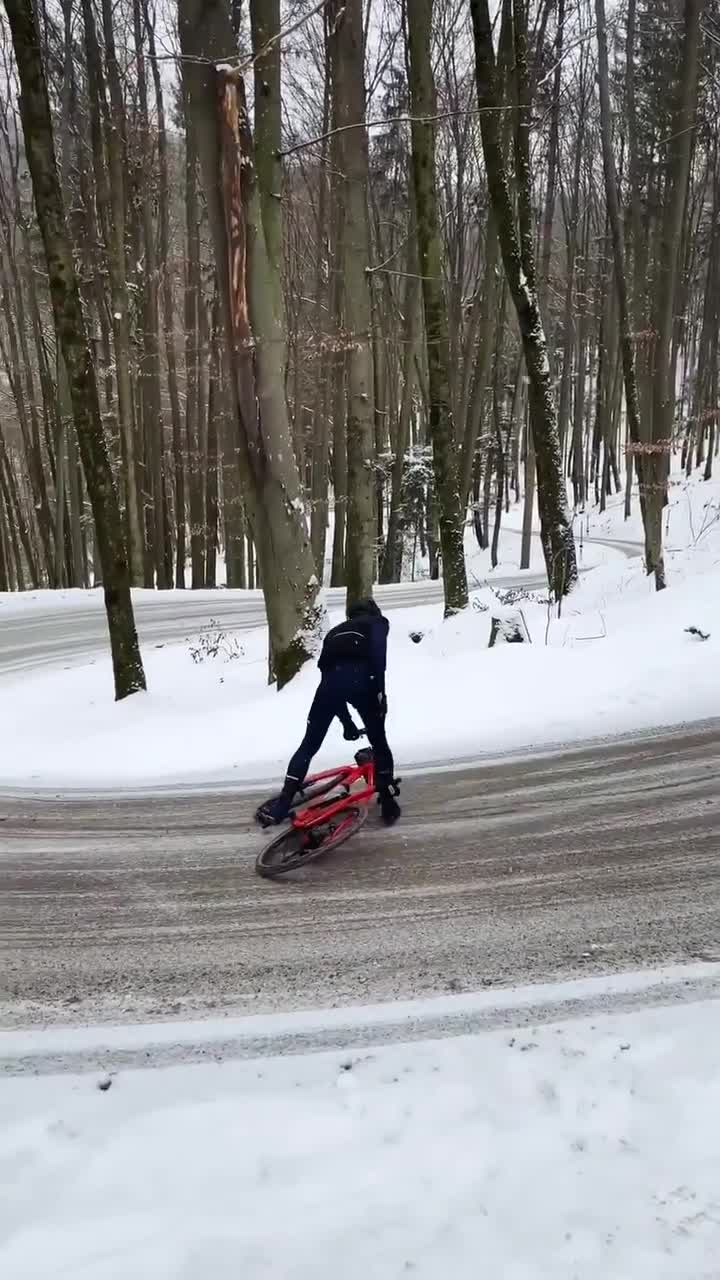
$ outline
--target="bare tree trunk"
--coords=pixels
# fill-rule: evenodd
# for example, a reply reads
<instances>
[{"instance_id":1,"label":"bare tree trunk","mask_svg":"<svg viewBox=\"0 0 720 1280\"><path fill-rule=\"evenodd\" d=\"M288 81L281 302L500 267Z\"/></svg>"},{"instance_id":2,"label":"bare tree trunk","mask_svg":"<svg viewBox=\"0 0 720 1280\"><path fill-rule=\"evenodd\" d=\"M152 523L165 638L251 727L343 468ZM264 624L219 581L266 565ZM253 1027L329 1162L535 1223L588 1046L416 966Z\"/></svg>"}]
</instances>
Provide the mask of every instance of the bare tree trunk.
<instances>
[{"instance_id":1,"label":"bare tree trunk","mask_svg":"<svg viewBox=\"0 0 720 1280\"><path fill-rule=\"evenodd\" d=\"M447 303L442 283L442 248L437 193L435 158L435 131L431 118L436 112L435 91L431 63L432 0L413 0L411 16L407 22L408 71L412 110L411 136L417 235L424 310L429 392L429 425L433 451L434 482L443 566L443 583L446 616L467 607L468 594L463 542L464 522L460 494L451 390Z\"/></svg>"},{"instance_id":2,"label":"bare tree trunk","mask_svg":"<svg viewBox=\"0 0 720 1280\"><path fill-rule=\"evenodd\" d=\"M92 0L82 0L97 205L106 246L111 290L111 307L118 401L118 414L123 457L123 477L132 585L142 585L144 581L144 536L138 489L134 414L130 365L130 331L127 298L125 240L124 149L119 129L124 113L115 53L111 11L105 3L104 19L110 30L105 32L111 85L111 107L108 111ZM107 125L103 139L101 115L106 118ZM108 168L104 156L106 143L108 154Z\"/></svg>"},{"instance_id":3,"label":"bare tree trunk","mask_svg":"<svg viewBox=\"0 0 720 1280\"><path fill-rule=\"evenodd\" d=\"M716 138L714 144L713 167L713 195L711 228L706 279L703 300L698 356L690 423L685 447L687 452L686 473L691 475L693 463L699 468L705 460L704 479L710 479L712 474L713 448L718 411L717 390L717 377L720 340L720 149ZM705 451L706 434L710 436L706 456Z\"/></svg>"},{"instance_id":4,"label":"bare tree trunk","mask_svg":"<svg viewBox=\"0 0 720 1280\"><path fill-rule=\"evenodd\" d=\"M166 543L169 532L165 519L164 418L161 399L159 321L159 275L151 199L146 198L141 201L142 244L144 263L141 315L143 323L138 372L143 429L150 466L147 488L152 492L152 507L154 566L158 589L168 589L172 584L172 575L167 576ZM152 180L152 157L149 130L148 97L140 0L133 0L133 18L137 76L140 137L140 171L143 187L149 188Z\"/></svg>"},{"instance_id":5,"label":"bare tree trunk","mask_svg":"<svg viewBox=\"0 0 720 1280\"><path fill-rule=\"evenodd\" d=\"M658 591L666 585L662 543L662 511L664 506L672 438L675 401L675 388L672 375L672 347L674 306L678 284L680 243L689 182L691 153L696 121L699 63L700 20L704 0L685 0L682 62L676 89L676 105L668 148L668 160L662 219L654 312L654 340L652 370L652 423L651 438L643 451L643 476L645 488L646 565L648 572L653 572Z\"/></svg>"},{"instance_id":6,"label":"bare tree trunk","mask_svg":"<svg viewBox=\"0 0 720 1280\"><path fill-rule=\"evenodd\" d=\"M322 132L324 136L320 157L318 179L318 202L316 231L317 259L315 274L314 336L315 342L313 353L318 375L314 395L313 434L311 452L311 543L318 576L322 583L324 575L328 524L329 454L329 389L333 359L326 351L321 336L323 329L323 314L327 312L329 290L326 284L326 272L329 278L328 239L328 164L329 142L326 136L330 125L331 95L331 61L328 37L328 11L324 9L324 56L325 78L323 98Z\"/></svg>"},{"instance_id":7,"label":"bare tree trunk","mask_svg":"<svg viewBox=\"0 0 720 1280\"><path fill-rule=\"evenodd\" d=\"M106 140L110 188L99 197L107 202L103 211L106 222L118 398L118 408L123 448L125 493L130 561L133 585L142 585L145 579L143 517L140 501L138 477L139 469L131 370L131 337L127 279L126 237L126 170L125 111L116 54L111 0L101 0L109 96L109 109L106 116ZM97 56L97 92L101 102L99 54L88 44L88 58ZM85 14L90 10L89 0L83 0ZM94 18L89 23L94 36ZM86 35L89 20L86 15Z\"/></svg>"},{"instance_id":8,"label":"bare tree trunk","mask_svg":"<svg viewBox=\"0 0 720 1280\"><path fill-rule=\"evenodd\" d=\"M58 414L62 427L62 435L67 448L66 470L68 483L70 516L70 534L73 570L70 584L77 587L87 587L88 575L81 526L82 488L81 476L78 469L77 446L73 428L73 410L67 372L61 352L57 352L57 376Z\"/></svg>"},{"instance_id":9,"label":"bare tree trunk","mask_svg":"<svg viewBox=\"0 0 720 1280\"><path fill-rule=\"evenodd\" d=\"M565 13L565 0L557 0L557 32L553 55L555 63L552 99L548 162L545 198L542 221L540 258L539 301L541 313L545 314L548 307L552 254L553 227L556 201L559 148L561 94Z\"/></svg>"},{"instance_id":10,"label":"bare tree trunk","mask_svg":"<svg viewBox=\"0 0 720 1280\"><path fill-rule=\"evenodd\" d=\"M200 440L199 372L202 355L200 349L200 311L203 305L200 257L200 241L199 228L200 216L197 185L197 149L190 109L185 95L185 225L187 248L184 295L185 361L185 417L186 451L188 462L191 567L191 587L197 590L205 585L204 526Z\"/></svg>"},{"instance_id":11,"label":"bare tree trunk","mask_svg":"<svg viewBox=\"0 0 720 1280\"><path fill-rule=\"evenodd\" d=\"M634 454L640 489L640 499L645 529L647 571L651 572L657 559L657 548L653 548L651 541L658 528L646 520L647 498L644 481L645 461L641 442L645 439L640 423L640 409L626 275L624 240L620 211L615 163L612 146L612 128L605 9L604 0L595 0L598 50L598 76L600 100L602 144L607 208L613 247L621 351L629 442L628 453Z\"/></svg>"},{"instance_id":12,"label":"bare tree trunk","mask_svg":"<svg viewBox=\"0 0 720 1280\"><path fill-rule=\"evenodd\" d=\"M332 476L334 504L333 540L330 584L336 587L345 586L347 506L347 442L346 355L342 313L342 278L344 219L343 183L341 171L342 158L340 136L337 132L337 105L332 95L332 123L333 131L330 154L331 194L330 283L330 321L333 340L331 351Z\"/></svg>"},{"instance_id":13,"label":"bare tree trunk","mask_svg":"<svg viewBox=\"0 0 720 1280\"><path fill-rule=\"evenodd\" d=\"M170 251L170 186L164 98L160 68L157 57L154 21L151 17L147 0L142 0L145 28L147 35L153 78L157 115L158 147L158 217L159 231L158 258L161 272L164 345L166 355L173 447L176 537L175 586L180 589L185 587L186 536L185 451L183 447L183 436L174 334L174 308Z\"/></svg>"},{"instance_id":14,"label":"bare tree trunk","mask_svg":"<svg viewBox=\"0 0 720 1280\"><path fill-rule=\"evenodd\" d=\"M524 464L525 486L523 505L523 514L521 534L521 547L520 568L524 570L530 568L532 551L532 531L536 490L536 467L532 428L528 417L526 421L524 436L525 441Z\"/></svg>"},{"instance_id":15,"label":"bare tree trunk","mask_svg":"<svg viewBox=\"0 0 720 1280\"><path fill-rule=\"evenodd\" d=\"M37 416L34 405L28 406L25 380L21 363L17 327L13 311L8 279L0 261L0 293L7 334L7 348L0 332L0 349L7 379L14 399L23 445L29 482L32 495L32 513L38 530L43 562L48 581L52 582L54 567L51 520L43 467Z\"/></svg>"},{"instance_id":16,"label":"bare tree trunk","mask_svg":"<svg viewBox=\"0 0 720 1280\"><path fill-rule=\"evenodd\" d=\"M4 508L7 514L9 532L12 544L16 571L17 589L23 591L26 584L25 569L31 586L37 586L40 581L31 539L31 531L27 521L19 498L15 476L11 461L6 448L1 428L0 431L0 488L2 492ZM23 565L23 555L25 559L25 567Z\"/></svg>"},{"instance_id":17,"label":"bare tree trunk","mask_svg":"<svg viewBox=\"0 0 720 1280\"><path fill-rule=\"evenodd\" d=\"M111 325L110 290L105 289L105 277L109 274L108 229L109 192L101 116L101 95L104 90L93 8L81 0L84 33L85 67L87 78L87 113L79 126L90 134L90 147L76 145L75 152L82 212L77 238L85 246L87 268L91 276L89 298L94 308L101 336L104 406L108 421L115 419L114 362L111 339ZM73 53L72 38L73 0L64 0L71 62Z\"/></svg>"},{"instance_id":18,"label":"bare tree trunk","mask_svg":"<svg viewBox=\"0 0 720 1280\"><path fill-rule=\"evenodd\" d=\"M233 409L248 512L258 551L270 634L271 670L280 688L292 678L315 649L321 617L317 601L319 585L306 528L285 400L283 309L279 273L267 244L245 106L243 80L223 64L234 39L229 13L215 5L209 12L200 0L179 0L179 20L184 77L198 142L209 221L218 267L222 318L232 379ZM268 106L266 95L256 107L262 114ZM280 137L271 138L274 153L280 150ZM266 141L272 136L269 127L262 135ZM280 41L272 45L280 58ZM256 383L252 368L253 339Z\"/></svg>"},{"instance_id":19,"label":"bare tree trunk","mask_svg":"<svg viewBox=\"0 0 720 1280\"><path fill-rule=\"evenodd\" d=\"M381 566L380 583L399 583L401 579L406 519L403 509L403 487L405 471L405 461L409 443L415 379L415 362L422 330L419 312L420 300L420 285L415 244L415 233L413 228L410 237L404 307L405 323L403 339L403 384L397 431L391 483L391 499L385 550Z\"/></svg>"},{"instance_id":20,"label":"bare tree trunk","mask_svg":"<svg viewBox=\"0 0 720 1280\"><path fill-rule=\"evenodd\" d=\"M505 447L502 430L502 413L500 399L500 371L505 321L506 303L506 287L502 291L498 316L493 366L493 422L495 438L494 445L496 480L496 492L495 511L491 549L491 568L496 569L498 562L498 553L504 494L506 467Z\"/></svg>"},{"instance_id":21,"label":"bare tree trunk","mask_svg":"<svg viewBox=\"0 0 720 1280\"><path fill-rule=\"evenodd\" d=\"M49 101L42 60L39 36L30 0L5 0L17 63L21 91L20 104L25 146L39 223L44 246L57 337L68 372L74 417L94 518L101 561L117 700L145 688L145 678L136 634L130 590L130 578L122 522L104 438L95 375L90 352L56 164Z\"/></svg>"},{"instance_id":22,"label":"bare tree trunk","mask_svg":"<svg viewBox=\"0 0 720 1280\"><path fill-rule=\"evenodd\" d=\"M549 581L558 599L568 592L577 580L577 567L572 526L567 503L559 438L546 341L535 285L535 255L531 207L532 187L529 156L529 111L527 81L527 28L523 0L514 0L515 73L518 105L515 139L515 161L519 230L516 226L499 133L498 108L503 101L499 85L488 0L471 0L479 105L481 109L481 130L488 183L509 288L516 309L528 374L530 417L535 447L541 534Z\"/></svg>"},{"instance_id":23,"label":"bare tree trunk","mask_svg":"<svg viewBox=\"0 0 720 1280\"><path fill-rule=\"evenodd\" d=\"M565 448L571 398L572 378L571 374L575 344L581 346L584 336L583 325L585 306L579 296L576 305L581 310L576 335L573 308L577 272L578 230L582 189L582 170L586 107L585 82L583 75L581 90L581 98L575 143L570 203L566 228L566 286L564 307L562 364L558 411L558 426L561 448Z\"/></svg>"},{"instance_id":24,"label":"bare tree trunk","mask_svg":"<svg viewBox=\"0 0 720 1280\"><path fill-rule=\"evenodd\" d=\"M460 463L460 495L465 510L471 486L475 456L482 418L483 401L486 391L492 351L492 329L495 323L499 289L498 258L498 238L494 219L491 213L487 221L485 244L485 265L478 328L478 339L472 381L466 414L464 435Z\"/></svg>"},{"instance_id":25,"label":"bare tree trunk","mask_svg":"<svg viewBox=\"0 0 720 1280\"><path fill-rule=\"evenodd\" d=\"M219 349L219 307L216 293L213 306L209 361L205 473L205 508L204 585L209 588L215 588L217 580L218 508L218 412L222 404L224 413L228 398L221 384L221 365ZM241 566L239 586L244 586L244 560Z\"/></svg>"},{"instance_id":26,"label":"bare tree trunk","mask_svg":"<svg viewBox=\"0 0 720 1280\"><path fill-rule=\"evenodd\" d=\"M10 569L9 538L6 525L5 510L0 502L0 592L7 592L12 590L11 584Z\"/></svg>"},{"instance_id":27,"label":"bare tree trunk","mask_svg":"<svg viewBox=\"0 0 720 1280\"><path fill-rule=\"evenodd\" d=\"M372 339L372 311L369 280L370 231L368 209L368 144L365 120L364 48L362 0L330 0L329 13L335 125L339 132L339 152L343 214L342 257L342 313L347 352L347 520L345 574L348 604L372 595L376 536L374 455L375 435L374 378Z\"/></svg>"}]
</instances>

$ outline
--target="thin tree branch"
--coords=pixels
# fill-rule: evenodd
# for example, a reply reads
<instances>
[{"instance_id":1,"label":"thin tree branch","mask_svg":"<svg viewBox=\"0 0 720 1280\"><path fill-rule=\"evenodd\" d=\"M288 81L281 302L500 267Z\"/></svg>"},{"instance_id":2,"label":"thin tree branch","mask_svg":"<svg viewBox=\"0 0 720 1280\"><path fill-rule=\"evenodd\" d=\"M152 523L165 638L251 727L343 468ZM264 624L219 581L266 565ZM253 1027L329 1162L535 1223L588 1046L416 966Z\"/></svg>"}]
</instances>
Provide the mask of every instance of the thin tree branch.
<instances>
[{"instance_id":1,"label":"thin tree branch","mask_svg":"<svg viewBox=\"0 0 720 1280\"><path fill-rule=\"evenodd\" d=\"M278 153L280 157L284 158L307 148L323 143L338 134L357 127L372 128L392 124L434 123L463 116L478 116L489 113L503 113L515 109L511 104L497 107L469 108L421 116L405 114L369 120L365 122L351 124L334 129L313 138L284 149Z\"/></svg>"}]
</instances>

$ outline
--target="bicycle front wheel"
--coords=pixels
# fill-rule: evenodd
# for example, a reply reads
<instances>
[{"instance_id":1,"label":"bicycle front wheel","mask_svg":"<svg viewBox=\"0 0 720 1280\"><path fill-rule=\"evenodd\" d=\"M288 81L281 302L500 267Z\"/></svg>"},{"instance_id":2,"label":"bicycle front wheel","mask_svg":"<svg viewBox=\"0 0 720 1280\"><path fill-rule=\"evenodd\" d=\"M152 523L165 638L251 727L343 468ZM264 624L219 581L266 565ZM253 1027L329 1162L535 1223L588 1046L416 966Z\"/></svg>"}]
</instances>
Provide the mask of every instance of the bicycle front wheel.
<instances>
[{"instance_id":1,"label":"bicycle front wheel","mask_svg":"<svg viewBox=\"0 0 720 1280\"><path fill-rule=\"evenodd\" d=\"M263 878L274 879L298 869L345 842L362 827L368 816L368 806L355 806L339 813L326 822L308 829L292 828L279 836L261 851L256 860L256 871Z\"/></svg>"}]
</instances>

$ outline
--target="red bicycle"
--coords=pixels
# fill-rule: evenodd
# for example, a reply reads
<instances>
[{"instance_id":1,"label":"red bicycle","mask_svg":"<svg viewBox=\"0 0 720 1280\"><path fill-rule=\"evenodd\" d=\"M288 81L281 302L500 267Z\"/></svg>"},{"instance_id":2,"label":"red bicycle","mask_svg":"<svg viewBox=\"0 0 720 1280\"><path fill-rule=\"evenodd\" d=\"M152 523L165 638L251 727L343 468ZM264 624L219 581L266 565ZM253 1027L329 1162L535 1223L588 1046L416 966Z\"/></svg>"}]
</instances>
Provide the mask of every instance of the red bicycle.
<instances>
[{"instance_id":1,"label":"red bicycle","mask_svg":"<svg viewBox=\"0 0 720 1280\"><path fill-rule=\"evenodd\" d=\"M256 861L256 870L261 877L273 879L299 868L346 841L362 827L368 817L369 805L375 793L373 752L366 748L357 752L354 765L338 767L308 777L299 791L290 814L290 829L282 833L260 852Z\"/></svg>"}]
</instances>

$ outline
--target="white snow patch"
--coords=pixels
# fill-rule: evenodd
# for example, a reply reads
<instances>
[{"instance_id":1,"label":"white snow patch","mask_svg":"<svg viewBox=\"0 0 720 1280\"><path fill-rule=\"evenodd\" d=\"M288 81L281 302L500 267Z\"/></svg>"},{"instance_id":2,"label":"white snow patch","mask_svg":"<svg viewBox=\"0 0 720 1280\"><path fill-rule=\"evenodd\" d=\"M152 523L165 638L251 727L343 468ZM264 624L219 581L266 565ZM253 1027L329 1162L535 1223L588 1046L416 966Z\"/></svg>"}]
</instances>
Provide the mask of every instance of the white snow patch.
<instances>
[{"instance_id":1,"label":"white snow patch","mask_svg":"<svg viewBox=\"0 0 720 1280\"><path fill-rule=\"evenodd\" d=\"M391 1280L404 1275L476 1280L480 1258L484 1275L510 1280L690 1280L716 1276L720 1242L717 1153L720 1136L720 1024L716 1002L707 1001L414 1044L117 1074L4 1079L0 1087L0 1273L12 1280L45 1280L49 1274L80 1280L125 1280L129 1275L164 1280L281 1277L285 1280Z\"/></svg>"}]
</instances>

